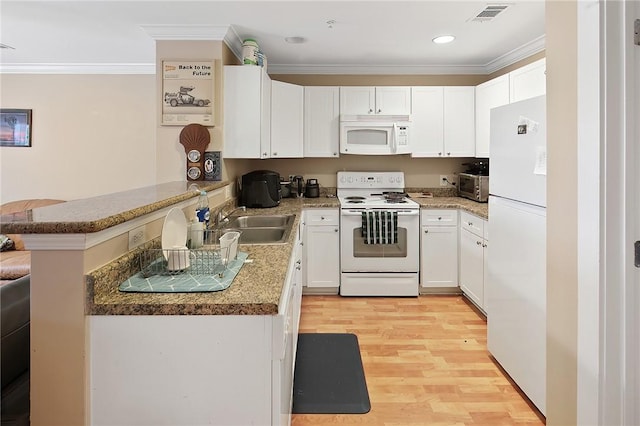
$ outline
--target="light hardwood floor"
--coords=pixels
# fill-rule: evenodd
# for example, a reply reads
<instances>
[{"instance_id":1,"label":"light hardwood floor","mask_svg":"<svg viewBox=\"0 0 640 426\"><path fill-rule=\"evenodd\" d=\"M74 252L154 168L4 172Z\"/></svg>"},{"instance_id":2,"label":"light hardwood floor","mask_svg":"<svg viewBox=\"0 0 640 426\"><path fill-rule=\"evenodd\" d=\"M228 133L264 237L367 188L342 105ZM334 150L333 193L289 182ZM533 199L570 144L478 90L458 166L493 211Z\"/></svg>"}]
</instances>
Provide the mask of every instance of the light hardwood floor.
<instances>
[{"instance_id":1,"label":"light hardwood floor","mask_svg":"<svg viewBox=\"0 0 640 426\"><path fill-rule=\"evenodd\" d=\"M522 395L491 358L486 347L486 320L461 296L423 296L416 298L391 298L323 296L305 295L302 301L300 332L339 333L353 333L358 336L372 410L365 415L293 415L292 426L345 424L386 426L459 425L544 425L544 418Z\"/></svg>"}]
</instances>

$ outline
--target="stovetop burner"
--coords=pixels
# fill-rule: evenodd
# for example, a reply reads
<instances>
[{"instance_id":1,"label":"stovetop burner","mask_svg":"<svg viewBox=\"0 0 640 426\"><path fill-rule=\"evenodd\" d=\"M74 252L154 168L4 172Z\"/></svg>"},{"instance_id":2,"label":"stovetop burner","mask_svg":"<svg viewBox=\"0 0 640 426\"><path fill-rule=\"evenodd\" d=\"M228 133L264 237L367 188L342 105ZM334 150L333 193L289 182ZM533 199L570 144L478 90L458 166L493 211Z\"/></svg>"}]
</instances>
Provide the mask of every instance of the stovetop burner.
<instances>
[{"instance_id":1,"label":"stovetop burner","mask_svg":"<svg viewBox=\"0 0 640 426\"><path fill-rule=\"evenodd\" d=\"M365 200L365 197L361 196L349 196L344 199L348 200Z\"/></svg>"},{"instance_id":2,"label":"stovetop burner","mask_svg":"<svg viewBox=\"0 0 640 426\"><path fill-rule=\"evenodd\" d=\"M347 197L347 204L359 204L364 203L364 200L358 199L348 199Z\"/></svg>"}]
</instances>

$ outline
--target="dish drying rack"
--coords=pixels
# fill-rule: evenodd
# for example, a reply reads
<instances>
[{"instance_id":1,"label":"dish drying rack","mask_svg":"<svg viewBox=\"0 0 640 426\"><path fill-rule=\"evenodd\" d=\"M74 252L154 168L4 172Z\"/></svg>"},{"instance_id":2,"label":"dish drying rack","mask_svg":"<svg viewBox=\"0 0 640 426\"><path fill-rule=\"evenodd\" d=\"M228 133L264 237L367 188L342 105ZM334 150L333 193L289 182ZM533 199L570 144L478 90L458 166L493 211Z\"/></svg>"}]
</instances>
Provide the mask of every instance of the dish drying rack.
<instances>
[{"instance_id":1,"label":"dish drying rack","mask_svg":"<svg viewBox=\"0 0 640 426\"><path fill-rule=\"evenodd\" d=\"M146 278L158 275L163 275L167 276L183 274L198 275L215 275L222 278L230 262L237 258L237 248L240 232L228 232L207 229L202 231L202 245L197 248L147 249L140 253L139 260L141 275Z\"/></svg>"}]
</instances>

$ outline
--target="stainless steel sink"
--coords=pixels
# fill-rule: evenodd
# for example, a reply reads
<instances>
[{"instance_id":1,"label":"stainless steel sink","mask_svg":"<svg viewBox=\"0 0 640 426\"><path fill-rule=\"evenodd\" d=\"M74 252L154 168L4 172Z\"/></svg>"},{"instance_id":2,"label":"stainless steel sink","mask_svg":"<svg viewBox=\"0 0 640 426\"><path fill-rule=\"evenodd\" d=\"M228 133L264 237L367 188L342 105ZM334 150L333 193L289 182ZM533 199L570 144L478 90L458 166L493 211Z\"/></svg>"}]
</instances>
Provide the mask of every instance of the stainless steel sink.
<instances>
[{"instance_id":1,"label":"stainless steel sink","mask_svg":"<svg viewBox=\"0 0 640 426\"><path fill-rule=\"evenodd\" d=\"M232 217L227 226L231 228L237 228L239 229L261 227L286 227L291 225L295 219L295 215L258 215L254 216L244 216Z\"/></svg>"},{"instance_id":2,"label":"stainless steel sink","mask_svg":"<svg viewBox=\"0 0 640 426\"><path fill-rule=\"evenodd\" d=\"M293 224L295 219L295 215L256 215L254 216L241 216L231 217L229 222L224 225L224 231L231 231L236 230L241 232L239 239L240 244L285 244L289 238Z\"/></svg>"},{"instance_id":3,"label":"stainless steel sink","mask_svg":"<svg viewBox=\"0 0 640 426\"><path fill-rule=\"evenodd\" d=\"M229 230L237 230L241 232L239 239L239 244L282 244L286 242L290 233L290 229L281 227L272 227L270 228L244 228L240 229L236 228L230 228Z\"/></svg>"}]
</instances>

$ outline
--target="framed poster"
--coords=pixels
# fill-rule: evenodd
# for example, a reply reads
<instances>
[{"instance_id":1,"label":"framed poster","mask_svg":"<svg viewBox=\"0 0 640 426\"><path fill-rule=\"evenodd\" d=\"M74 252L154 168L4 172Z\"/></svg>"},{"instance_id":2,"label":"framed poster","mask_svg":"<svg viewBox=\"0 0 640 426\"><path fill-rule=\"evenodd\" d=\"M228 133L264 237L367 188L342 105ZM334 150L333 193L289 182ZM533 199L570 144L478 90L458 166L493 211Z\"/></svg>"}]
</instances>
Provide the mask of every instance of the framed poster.
<instances>
[{"instance_id":1,"label":"framed poster","mask_svg":"<svg viewBox=\"0 0 640 426\"><path fill-rule=\"evenodd\" d=\"M25 147L30 147L32 142L31 133L31 123L32 109L6 109L2 108L0 111L0 146Z\"/></svg>"},{"instance_id":2,"label":"framed poster","mask_svg":"<svg viewBox=\"0 0 640 426\"><path fill-rule=\"evenodd\" d=\"M187 61L163 61L162 65L163 73L162 96L162 125L183 125L195 123L207 126L213 126L214 84L214 61Z\"/></svg>"}]
</instances>

